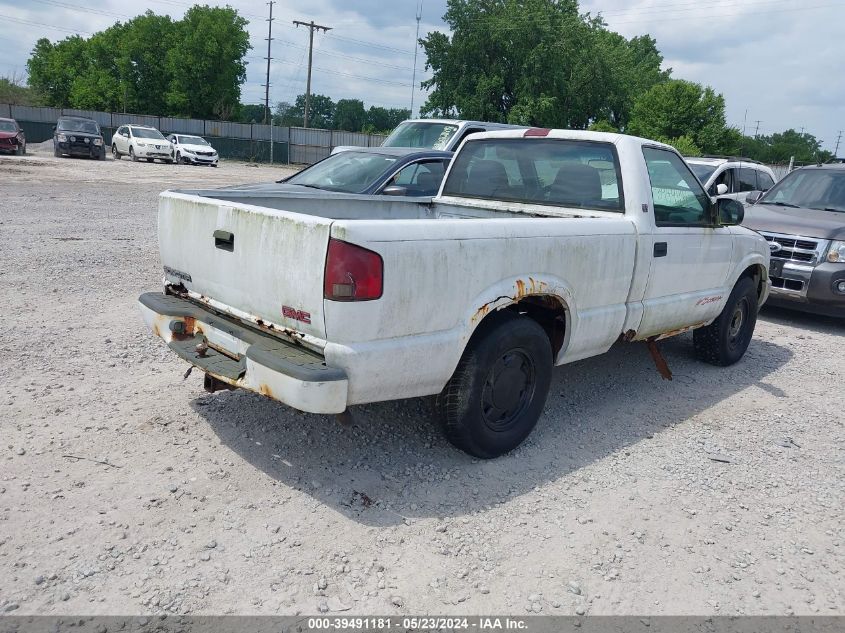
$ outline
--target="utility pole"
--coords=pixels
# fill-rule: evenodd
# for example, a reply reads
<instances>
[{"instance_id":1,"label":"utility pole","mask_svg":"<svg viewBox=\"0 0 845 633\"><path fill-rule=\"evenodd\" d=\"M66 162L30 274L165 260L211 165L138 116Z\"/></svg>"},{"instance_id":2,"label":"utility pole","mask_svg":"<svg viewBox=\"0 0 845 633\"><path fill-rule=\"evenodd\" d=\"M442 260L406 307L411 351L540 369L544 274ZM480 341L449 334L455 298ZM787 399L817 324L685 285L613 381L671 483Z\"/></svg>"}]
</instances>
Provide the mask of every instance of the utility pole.
<instances>
[{"instance_id":1,"label":"utility pole","mask_svg":"<svg viewBox=\"0 0 845 633\"><path fill-rule=\"evenodd\" d=\"M755 136L754 134L755 139L758 138L759 129L760 123L763 121L759 120L756 120Z\"/></svg>"},{"instance_id":2,"label":"utility pole","mask_svg":"<svg viewBox=\"0 0 845 633\"><path fill-rule=\"evenodd\" d=\"M293 23L297 26L306 26L309 30L309 45L308 66L306 96L304 118L304 127L308 128L309 118L311 87L312 62L313 52L313 36L315 30L322 30L326 32L332 28L315 24L313 20L307 23L302 21L294 20Z\"/></svg>"},{"instance_id":3,"label":"utility pole","mask_svg":"<svg viewBox=\"0 0 845 633\"><path fill-rule=\"evenodd\" d=\"M834 154L834 158L838 158L838 152L843 133L843 131L839 131L835 147Z\"/></svg>"},{"instance_id":4,"label":"utility pole","mask_svg":"<svg viewBox=\"0 0 845 633\"><path fill-rule=\"evenodd\" d=\"M274 0L270 0L267 4L269 5L268 32L268 38L266 38L268 43L267 50L267 57L265 58L267 62L266 69L265 98L265 124L271 122L269 100L270 77L271 51L272 34L273 10Z\"/></svg>"},{"instance_id":5,"label":"utility pole","mask_svg":"<svg viewBox=\"0 0 845 633\"><path fill-rule=\"evenodd\" d=\"M413 118L414 104L414 100L416 88L415 78L417 61L419 38L420 23L422 11L423 0L419 0L416 15L416 36L415 41L414 64L412 77L410 117Z\"/></svg>"}]
</instances>

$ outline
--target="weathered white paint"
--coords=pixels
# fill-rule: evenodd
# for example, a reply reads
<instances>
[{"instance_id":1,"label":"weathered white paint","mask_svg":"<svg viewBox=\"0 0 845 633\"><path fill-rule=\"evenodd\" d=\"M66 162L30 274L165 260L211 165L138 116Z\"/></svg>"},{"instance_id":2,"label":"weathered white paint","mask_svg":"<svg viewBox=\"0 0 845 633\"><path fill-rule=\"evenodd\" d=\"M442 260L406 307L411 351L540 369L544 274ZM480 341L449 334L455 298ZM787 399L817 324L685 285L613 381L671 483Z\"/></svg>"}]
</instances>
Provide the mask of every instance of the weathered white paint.
<instances>
[{"instance_id":1,"label":"weathered white paint","mask_svg":"<svg viewBox=\"0 0 845 633\"><path fill-rule=\"evenodd\" d=\"M605 352L624 333L639 339L709 323L720 313L736 280L749 265L768 267L769 250L761 236L742 228L656 228L650 186L641 146L658 144L624 135L554 130L547 137L611 142L618 148L625 201L624 214L440 196L428 203L396 198L327 196L322 203L313 196L279 195L269 204L267 190L254 195L264 206L251 205L249 191L194 194L167 192L161 198L159 232L163 264L192 276L186 286L193 297L254 324L257 320L306 334L306 345L323 351L328 365L345 370L344 403L354 404L438 393L452 374L473 332L486 315L529 296L552 296L565 310L567 333L555 363L559 365ZM338 302L323 300L323 270L329 236L376 250L384 260L384 294L378 301ZM235 253L215 250L213 234L217 228L235 233ZM282 304L311 313L310 326L281 317ZM279 377L271 395L296 407ZM652 256L656 240L669 244L666 258ZM523 130L482 134L486 137L519 138ZM266 369L251 368L244 386L254 388L253 370L267 380ZM315 408L318 390L308 398L309 412ZM336 410L338 393L323 408Z\"/></svg>"}]
</instances>

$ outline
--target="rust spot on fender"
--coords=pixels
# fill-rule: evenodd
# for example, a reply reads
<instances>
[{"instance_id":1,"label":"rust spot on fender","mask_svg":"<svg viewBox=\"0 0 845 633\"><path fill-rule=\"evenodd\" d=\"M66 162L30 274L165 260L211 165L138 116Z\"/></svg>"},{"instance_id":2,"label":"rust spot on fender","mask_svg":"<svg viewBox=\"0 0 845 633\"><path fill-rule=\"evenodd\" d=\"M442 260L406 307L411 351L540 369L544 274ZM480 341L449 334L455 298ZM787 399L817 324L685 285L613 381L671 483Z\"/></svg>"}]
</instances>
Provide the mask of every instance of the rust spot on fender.
<instances>
[{"instance_id":1,"label":"rust spot on fender","mask_svg":"<svg viewBox=\"0 0 845 633\"><path fill-rule=\"evenodd\" d=\"M629 330L623 333L621 337L623 341L628 342L633 341L637 334L635 330L631 329L629 329Z\"/></svg>"},{"instance_id":2,"label":"rust spot on fender","mask_svg":"<svg viewBox=\"0 0 845 633\"><path fill-rule=\"evenodd\" d=\"M268 385L262 383L259 386L258 392L263 395L271 398L276 399L271 389Z\"/></svg>"},{"instance_id":3,"label":"rust spot on fender","mask_svg":"<svg viewBox=\"0 0 845 633\"><path fill-rule=\"evenodd\" d=\"M520 298L524 296L525 296L525 284L523 280L519 279L516 281L517 293L517 297L515 298Z\"/></svg>"}]
</instances>

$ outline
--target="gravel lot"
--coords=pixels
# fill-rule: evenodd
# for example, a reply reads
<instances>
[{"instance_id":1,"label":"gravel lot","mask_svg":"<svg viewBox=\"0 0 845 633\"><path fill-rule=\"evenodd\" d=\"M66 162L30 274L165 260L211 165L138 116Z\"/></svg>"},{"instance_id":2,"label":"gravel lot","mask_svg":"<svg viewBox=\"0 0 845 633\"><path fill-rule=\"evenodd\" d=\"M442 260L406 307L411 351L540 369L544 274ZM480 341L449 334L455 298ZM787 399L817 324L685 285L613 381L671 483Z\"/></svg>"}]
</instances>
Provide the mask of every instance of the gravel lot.
<instances>
[{"instance_id":1,"label":"gravel lot","mask_svg":"<svg viewBox=\"0 0 845 633\"><path fill-rule=\"evenodd\" d=\"M0 612L27 614L255 613L626 614L845 614L843 542L843 428L845 359L842 321L765 309L745 360L725 370L693 361L689 335L662 343L676 380L661 381L643 345L619 345L606 355L557 369L544 416L529 441L512 455L481 463L449 447L428 419L428 399L358 407L354 426L344 428L332 417L303 414L249 392L204 393L200 371L182 381L186 366L145 330L136 306L136 296L161 284L156 238L156 195L164 188L275 180L284 170L223 162L219 169L52 158L51 152L35 148L30 157L0 157L0 298L4 326L0 332Z\"/></svg>"}]
</instances>

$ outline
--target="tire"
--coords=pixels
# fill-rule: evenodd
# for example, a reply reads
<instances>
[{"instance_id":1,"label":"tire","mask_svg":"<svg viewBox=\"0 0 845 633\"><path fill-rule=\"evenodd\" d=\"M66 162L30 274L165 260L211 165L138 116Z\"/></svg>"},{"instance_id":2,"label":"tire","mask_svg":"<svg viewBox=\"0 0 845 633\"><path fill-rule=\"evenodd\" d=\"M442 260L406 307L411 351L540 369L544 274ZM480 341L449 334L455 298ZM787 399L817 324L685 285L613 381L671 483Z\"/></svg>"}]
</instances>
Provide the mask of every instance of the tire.
<instances>
[{"instance_id":1,"label":"tire","mask_svg":"<svg viewBox=\"0 0 845 633\"><path fill-rule=\"evenodd\" d=\"M97 155L96 159L103 162L106 158L106 154L104 146Z\"/></svg>"},{"instance_id":2,"label":"tire","mask_svg":"<svg viewBox=\"0 0 845 633\"><path fill-rule=\"evenodd\" d=\"M61 154L57 146L54 146L54 156L57 157L61 157Z\"/></svg>"},{"instance_id":3,"label":"tire","mask_svg":"<svg viewBox=\"0 0 845 633\"><path fill-rule=\"evenodd\" d=\"M151 158L147 158L146 161L146 162L151 163L155 162L153 161L155 160Z\"/></svg>"},{"instance_id":4,"label":"tire","mask_svg":"<svg viewBox=\"0 0 845 633\"><path fill-rule=\"evenodd\" d=\"M436 400L436 407L445 436L454 446L478 458L491 459L513 450L531 433L542 412L549 388L553 363L551 346L547 334L538 323L529 318L506 314L485 330L479 338L470 342L451 378Z\"/></svg>"},{"instance_id":5,"label":"tire","mask_svg":"<svg viewBox=\"0 0 845 633\"><path fill-rule=\"evenodd\" d=\"M20 146L16 149L16 155L21 156L27 155L26 154L26 145L24 142L24 145Z\"/></svg>"},{"instance_id":6,"label":"tire","mask_svg":"<svg viewBox=\"0 0 845 633\"><path fill-rule=\"evenodd\" d=\"M218 163L214 163L213 162L212 167L216 168L218 167Z\"/></svg>"},{"instance_id":7,"label":"tire","mask_svg":"<svg viewBox=\"0 0 845 633\"><path fill-rule=\"evenodd\" d=\"M129 156L131 161L133 162L137 162L139 160L138 159L134 152L134 148L130 145L129 152Z\"/></svg>"},{"instance_id":8,"label":"tire","mask_svg":"<svg viewBox=\"0 0 845 633\"><path fill-rule=\"evenodd\" d=\"M112 153L114 160L119 160L121 159L121 155L120 153L117 149L116 144L112 144Z\"/></svg>"},{"instance_id":9,"label":"tire","mask_svg":"<svg viewBox=\"0 0 845 633\"><path fill-rule=\"evenodd\" d=\"M708 326L694 330L693 335L695 353L698 359L717 366L729 366L740 360L749 346L756 324L758 309L758 298L754 280L749 277L743 277L735 285L721 314Z\"/></svg>"}]
</instances>

